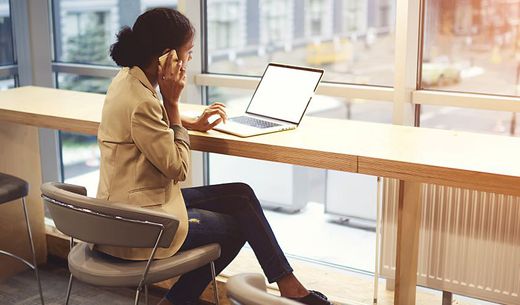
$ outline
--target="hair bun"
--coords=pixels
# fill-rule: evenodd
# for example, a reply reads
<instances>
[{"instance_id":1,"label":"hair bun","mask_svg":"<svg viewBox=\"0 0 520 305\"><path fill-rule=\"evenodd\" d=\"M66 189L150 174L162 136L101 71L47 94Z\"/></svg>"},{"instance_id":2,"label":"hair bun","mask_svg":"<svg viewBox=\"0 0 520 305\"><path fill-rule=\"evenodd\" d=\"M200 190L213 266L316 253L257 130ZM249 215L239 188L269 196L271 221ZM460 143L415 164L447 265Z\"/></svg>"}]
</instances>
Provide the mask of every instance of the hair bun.
<instances>
[{"instance_id":1,"label":"hair bun","mask_svg":"<svg viewBox=\"0 0 520 305\"><path fill-rule=\"evenodd\" d=\"M137 65L138 61L138 49L137 44L134 33L130 27L126 26L121 29L117 35L117 41L111 45L110 50L110 55L117 65L125 67L131 67Z\"/></svg>"}]
</instances>

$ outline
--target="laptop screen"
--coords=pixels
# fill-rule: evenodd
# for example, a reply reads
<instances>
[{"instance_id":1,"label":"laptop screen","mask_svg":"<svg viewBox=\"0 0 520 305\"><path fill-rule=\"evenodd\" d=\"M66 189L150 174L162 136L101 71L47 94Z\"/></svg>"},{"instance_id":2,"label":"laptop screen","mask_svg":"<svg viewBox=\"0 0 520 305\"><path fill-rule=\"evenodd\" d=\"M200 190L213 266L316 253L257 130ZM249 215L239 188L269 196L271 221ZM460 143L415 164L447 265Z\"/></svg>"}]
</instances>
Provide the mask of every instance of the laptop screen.
<instances>
[{"instance_id":1,"label":"laptop screen","mask_svg":"<svg viewBox=\"0 0 520 305\"><path fill-rule=\"evenodd\" d=\"M300 122L314 92L323 74L323 70L274 64L269 64L255 92L247 109L246 113L264 116L297 124Z\"/></svg>"}]
</instances>

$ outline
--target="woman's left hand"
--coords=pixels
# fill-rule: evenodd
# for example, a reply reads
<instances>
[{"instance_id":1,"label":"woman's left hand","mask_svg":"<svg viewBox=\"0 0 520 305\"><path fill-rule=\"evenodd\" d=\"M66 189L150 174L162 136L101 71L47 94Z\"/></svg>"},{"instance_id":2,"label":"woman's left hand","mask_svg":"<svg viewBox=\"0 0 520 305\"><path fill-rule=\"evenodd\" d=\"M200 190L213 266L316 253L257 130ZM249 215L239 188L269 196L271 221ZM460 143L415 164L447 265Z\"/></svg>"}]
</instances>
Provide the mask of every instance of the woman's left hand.
<instances>
[{"instance_id":1,"label":"woman's left hand","mask_svg":"<svg viewBox=\"0 0 520 305\"><path fill-rule=\"evenodd\" d=\"M197 131L201 131L204 132L210 130L214 127L222 122L226 122L227 116L225 109L225 105L221 103L216 102L207 107L202 113L201 115L194 119L189 120L183 119L183 125L189 129ZM211 121L210 119L214 116L218 116L217 120Z\"/></svg>"}]
</instances>

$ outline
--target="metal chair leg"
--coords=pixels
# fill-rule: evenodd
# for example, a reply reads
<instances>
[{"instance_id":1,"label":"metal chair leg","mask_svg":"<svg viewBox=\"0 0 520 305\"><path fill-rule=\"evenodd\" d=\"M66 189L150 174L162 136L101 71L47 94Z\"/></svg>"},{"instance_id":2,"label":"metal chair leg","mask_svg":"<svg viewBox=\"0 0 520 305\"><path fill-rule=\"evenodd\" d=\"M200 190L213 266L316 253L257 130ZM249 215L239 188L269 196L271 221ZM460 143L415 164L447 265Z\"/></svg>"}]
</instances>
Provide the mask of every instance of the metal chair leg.
<instances>
[{"instance_id":1,"label":"metal chair leg","mask_svg":"<svg viewBox=\"0 0 520 305\"><path fill-rule=\"evenodd\" d=\"M67 288L66 299L65 305L68 305L71 292L72 285L73 279L73 278L72 274L70 274L68 286Z\"/></svg>"},{"instance_id":2,"label":"metal chair leg","mask_svg":"<svg viewBox=\"0 0 520 305\"><path fill-rule=\"evenodd\" d=\"M212 279L213 284L214 296L215 304L218 305L219 305L219 300L217 287L216 278L215 266L213 261L210 262L210 263Z\"/></svg>"},{"instance_id":3,"label":"metal chair leg","mask_svg":"<svg viewBox=\"0 0 520 305\"><path fill-rule=\"evenodd\" d=\"M137 286L135 299L134 304L134 305L138 305L139 303L139 301L141 288L140 285L138 288Z\"/></svg>"},{"instance_id":4,"label":"metal chair leg","mask_svg":"<svg viewBox=\"0 0 520 305\"><path fill-rule=\"evenodd\" d=\"M34 244L32 236L27 209L25 200L25 196L21 198L25 217L28 235L30 243L32 253L33 261L33 267L38 286L41 302L42 305L44 305L44 301L39 273L36 259L36 255L34 247Z\"/></svg>"},{"instance_id":5,"label":"metal chair leg","mask_svg":"<svg viewBox=\"0 0 520 305\"><path fill-rule=\"evenodd\" d=\"M148 285L145 285L145 304L148 305L149 305L148 290Z\"/></svg>"}]
</instances>

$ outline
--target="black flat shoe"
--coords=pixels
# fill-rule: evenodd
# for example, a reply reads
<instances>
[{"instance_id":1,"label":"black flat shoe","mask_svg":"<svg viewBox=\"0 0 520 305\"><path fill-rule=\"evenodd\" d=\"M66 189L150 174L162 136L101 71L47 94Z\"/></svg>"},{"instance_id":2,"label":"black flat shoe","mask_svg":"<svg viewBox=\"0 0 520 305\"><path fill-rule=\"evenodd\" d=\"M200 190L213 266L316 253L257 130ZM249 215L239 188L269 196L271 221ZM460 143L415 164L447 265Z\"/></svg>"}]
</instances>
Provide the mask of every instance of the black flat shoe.
<instances>
[{"instance_id":1,"label":"black flat shoe","mask_svg":"<svg viewBox=\"0 0 520 305\"><path fill-rule=\"evenodd\" d=\"M328 301L328 299L325 295L320 292L312 290L309 290L309 294L303 297L297 298L288 298L290 299L303 304L310 305L333 305L332 303Z\"/></svg>"}]
</instances>

